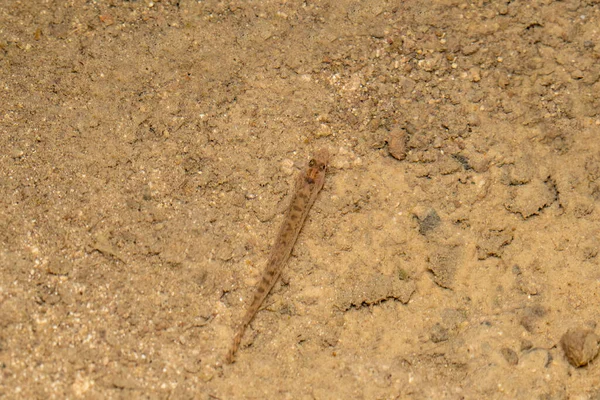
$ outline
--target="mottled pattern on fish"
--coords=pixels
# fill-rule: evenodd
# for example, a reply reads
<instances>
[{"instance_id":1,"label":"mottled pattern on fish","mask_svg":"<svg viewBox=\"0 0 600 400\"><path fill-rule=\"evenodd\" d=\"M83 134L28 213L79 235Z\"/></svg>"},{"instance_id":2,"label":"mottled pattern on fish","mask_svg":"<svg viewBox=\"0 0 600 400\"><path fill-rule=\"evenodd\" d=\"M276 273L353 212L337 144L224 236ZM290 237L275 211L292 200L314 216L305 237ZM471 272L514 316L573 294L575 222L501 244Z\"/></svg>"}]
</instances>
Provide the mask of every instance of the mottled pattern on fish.
<instances>
[{"instance_id":1,"label":"mottled pattern on fish","mask_svg":"<svg viewBox=\"0 0 600 400\"><path fill-rule=\"evenodd\" d=\"M304 171L299 175L292 199L272 249L269 259L256 290L252 301L234 337L233 342L226 359L227 363L232 363L235 359L235 354L242 340L245 330L256 314L272 288L280 277L283 266L289 257L309 211L324 183L329 154L327 150L323 149L315 154Z\"/></svg>"}]
</instances>

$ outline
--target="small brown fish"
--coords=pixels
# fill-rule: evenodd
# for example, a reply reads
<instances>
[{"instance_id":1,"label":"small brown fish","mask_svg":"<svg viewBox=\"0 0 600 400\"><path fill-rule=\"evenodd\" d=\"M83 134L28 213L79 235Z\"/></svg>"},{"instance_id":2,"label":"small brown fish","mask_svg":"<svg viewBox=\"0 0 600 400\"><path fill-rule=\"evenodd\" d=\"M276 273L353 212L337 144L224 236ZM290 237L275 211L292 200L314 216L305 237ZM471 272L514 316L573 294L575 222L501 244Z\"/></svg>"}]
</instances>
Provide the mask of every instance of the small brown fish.
<instances>
[{"instance_id":1,"label":"small brown fish","mask_svg":"<svg viewBox=\"0 0 600 400\"><path fill-rule=\"evenodd\" d=\"M289 257L309 211L324 183L327 166L329 159L329 154L327 150L321 148L309 162L307 168L299 175L293 196L274 244L269 259L250 305L234 337L232 345L227 355L226 362L231 364L235 359L235 355L247 327L254 317L272 288L279 278L283 267Z\"/></svg>"}]
</instances>

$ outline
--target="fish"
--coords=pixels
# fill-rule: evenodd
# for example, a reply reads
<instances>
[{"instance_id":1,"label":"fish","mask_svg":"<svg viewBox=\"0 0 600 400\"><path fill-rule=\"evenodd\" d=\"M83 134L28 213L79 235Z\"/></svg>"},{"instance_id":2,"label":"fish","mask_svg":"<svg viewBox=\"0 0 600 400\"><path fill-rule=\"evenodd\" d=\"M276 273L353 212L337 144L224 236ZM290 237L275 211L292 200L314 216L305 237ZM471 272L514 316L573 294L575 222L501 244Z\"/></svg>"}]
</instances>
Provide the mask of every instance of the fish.
<instances>
[{"instance_id":1,"label":"fish","mask_svg":"<svg viewBox=\"0 0 600 400\"><path fill-rule=\"evenodd\" d=\"M237 329L225 360L228 365L235 361L235 356L241 342L246 329L257 313L271 290L280 277L282 270L292 251L309 211L314 203L318 194L323 187L330 156L326 149L321 149L315 153L304 170L299 174L295 184L295 188L280 229L274 243L267 263L250 304L240 324Z\"/></svg>"}]
</instances>

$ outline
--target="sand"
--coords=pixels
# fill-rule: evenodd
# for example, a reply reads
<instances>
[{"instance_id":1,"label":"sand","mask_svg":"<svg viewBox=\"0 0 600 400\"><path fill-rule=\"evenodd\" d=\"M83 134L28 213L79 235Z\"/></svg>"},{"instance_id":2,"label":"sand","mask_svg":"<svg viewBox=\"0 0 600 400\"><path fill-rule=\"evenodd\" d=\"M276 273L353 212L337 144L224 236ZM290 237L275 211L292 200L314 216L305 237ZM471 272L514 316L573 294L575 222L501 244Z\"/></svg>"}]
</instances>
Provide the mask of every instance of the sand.
<instances>
[{"instance_id":1,"label":"sand","mask_svg":"<svg viewBox=\"0 0 600 400\"><path fill-rule=\"evenodd\" d=\"M0 12L0 398L13 399L600 399L600 366L595 358L579 369L568 363L560 339L570 328L598 334L600 283L600 112L600 4L597 0L481 1L84 1L46 2L2 0ZM311 211L282 277L247 331L234 365L222 361L263 269L300 167L320 147L333 153L325 186ZM584 355L598 353L588 339Z\"/></svg>"}]
</instances>

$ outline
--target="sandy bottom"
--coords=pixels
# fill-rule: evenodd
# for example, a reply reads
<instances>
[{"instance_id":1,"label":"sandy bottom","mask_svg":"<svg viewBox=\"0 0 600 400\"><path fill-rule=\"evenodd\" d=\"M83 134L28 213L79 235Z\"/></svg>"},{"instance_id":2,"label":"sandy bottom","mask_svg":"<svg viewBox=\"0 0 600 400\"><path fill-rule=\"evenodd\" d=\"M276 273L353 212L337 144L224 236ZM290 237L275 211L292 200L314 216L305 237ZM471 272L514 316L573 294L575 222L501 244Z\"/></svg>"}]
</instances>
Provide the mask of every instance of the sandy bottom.
<instances>
[{"instance_id":1,"label":"sandy bottom","mask_svg":"<svg viewBox=\"0 0 600 400\"><path fill-rule=\"evenodd\" d=\"M587 363L599 348L593 333L600 318L600 2L593 0L445 1L86 1L44 2L3 0L0 17L0 397L10 399L559 399L600 399L600 362L577 368L566 358L560 338L571 328L588 330ZM325 185L311 211L281 279L246 332L235 364L224 366L223 359L258 282L300 168L319 147L333 154Z\"/></svg>"}]
</instances>

